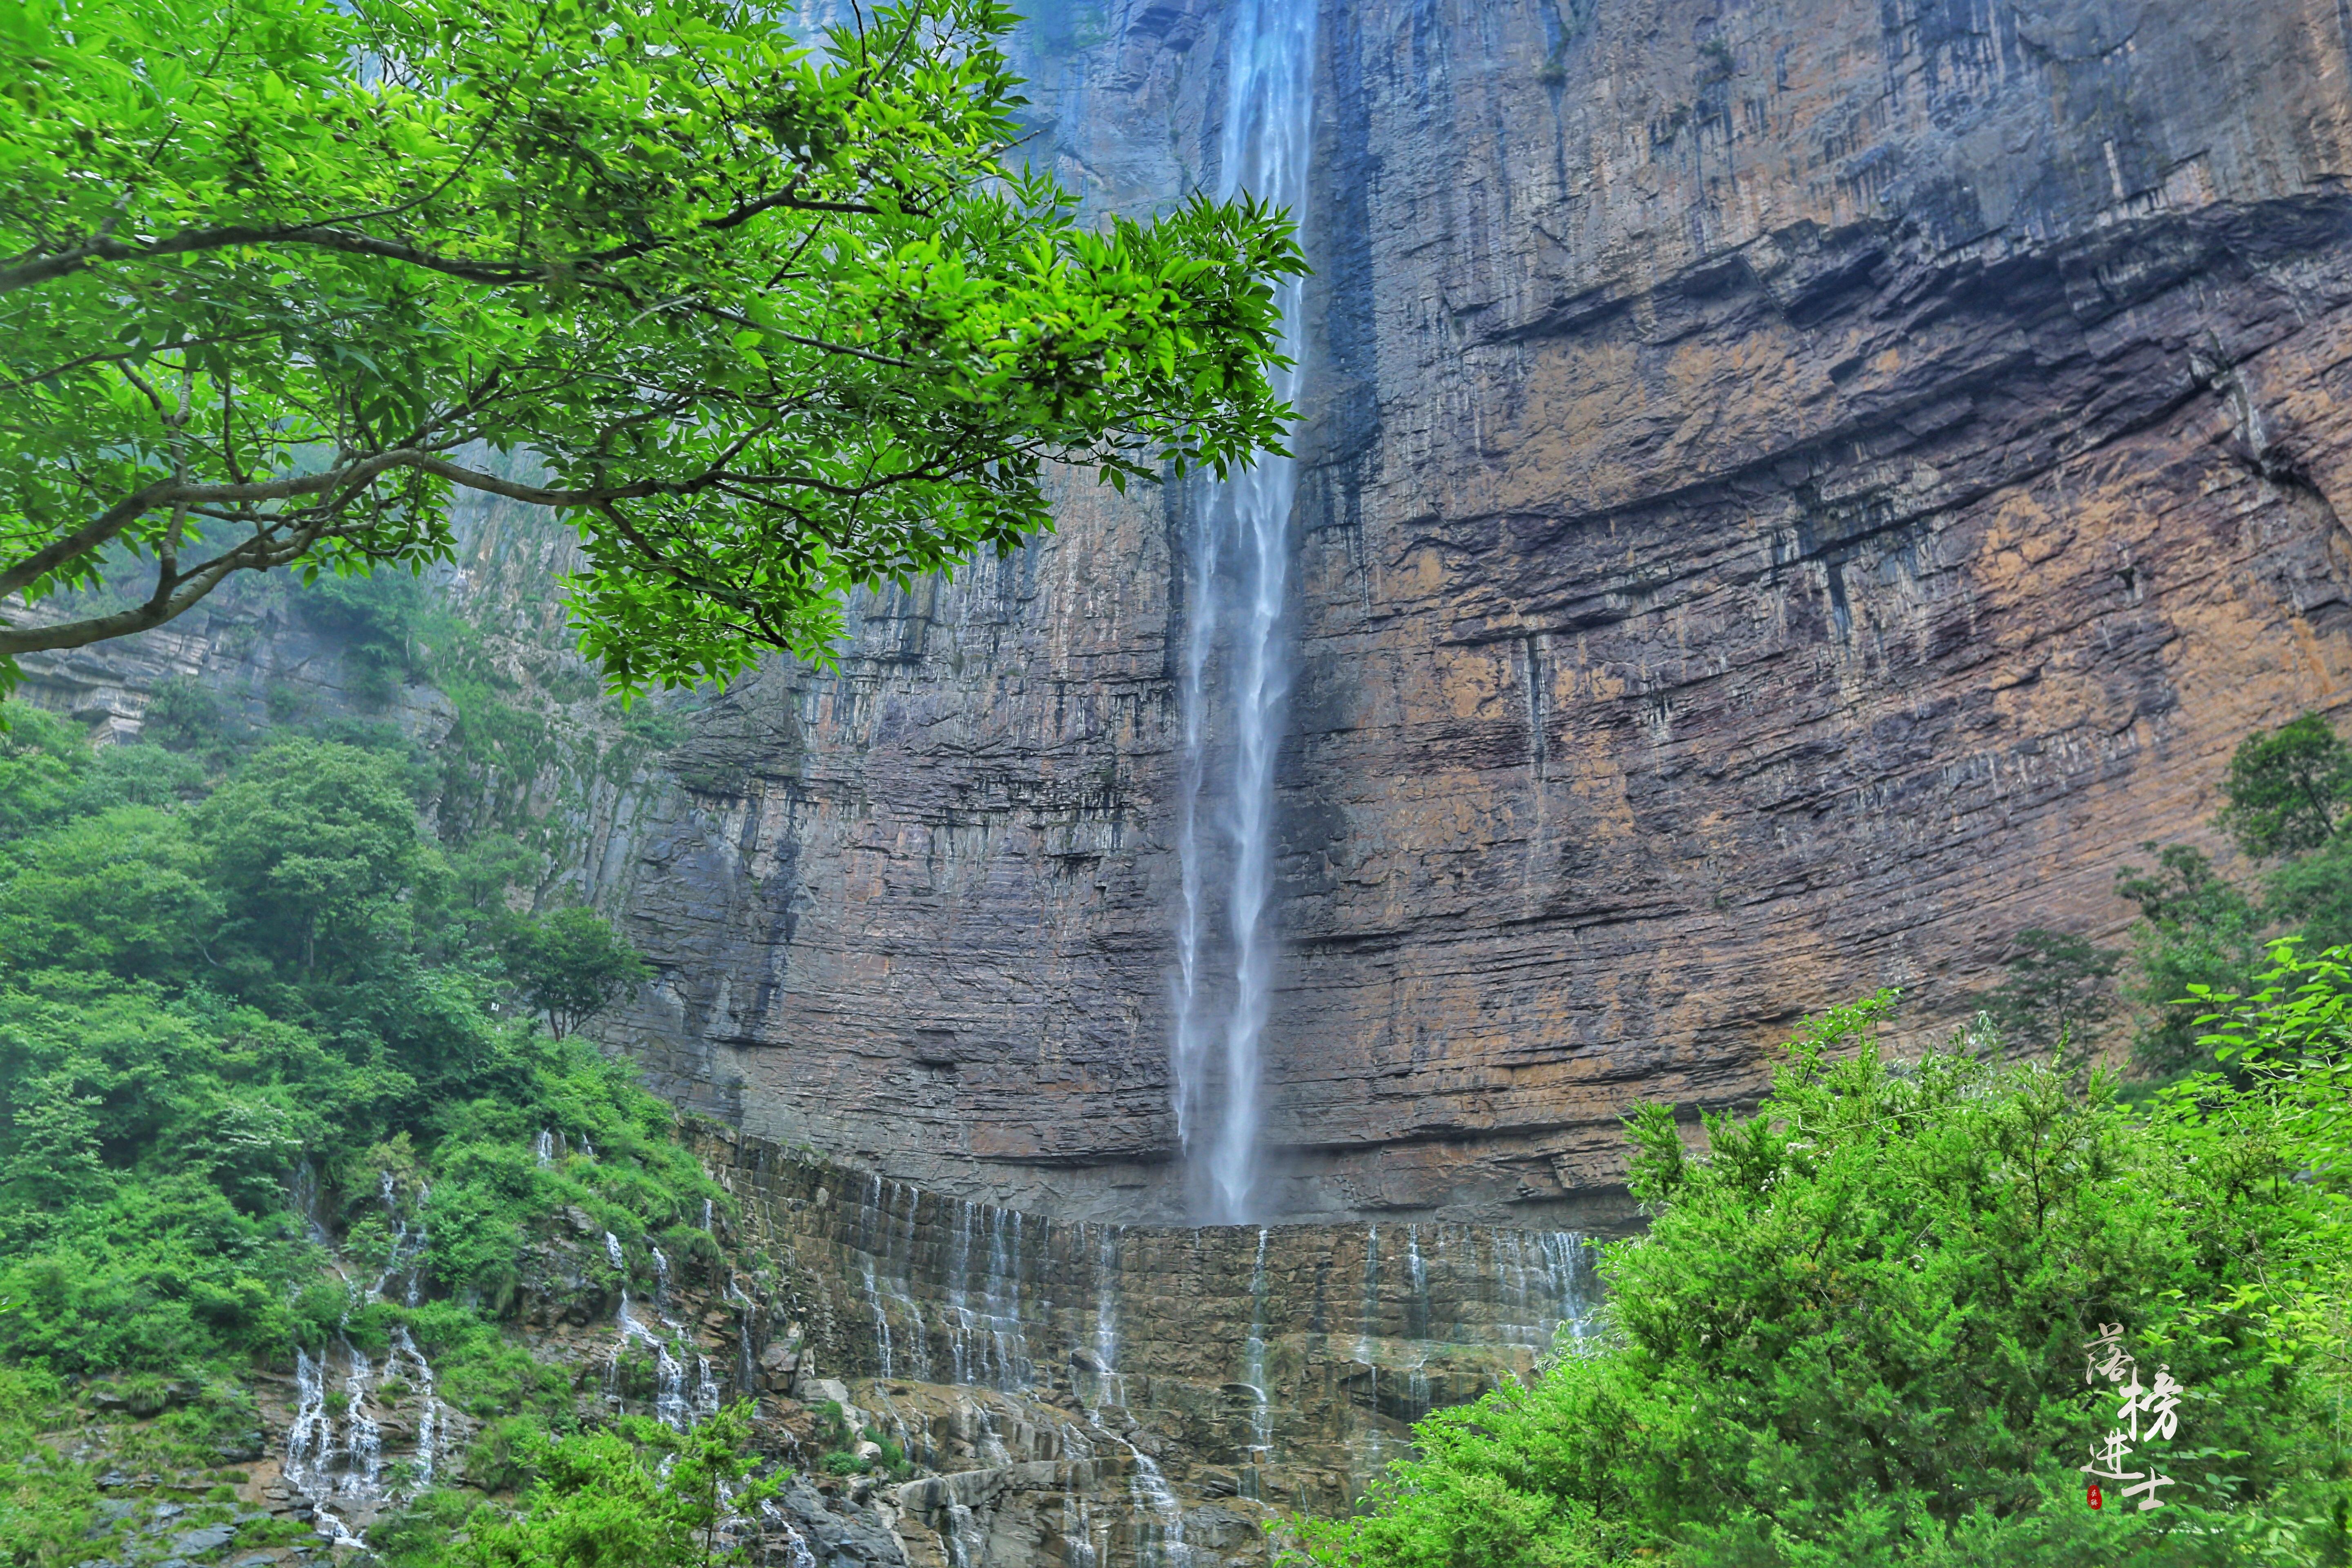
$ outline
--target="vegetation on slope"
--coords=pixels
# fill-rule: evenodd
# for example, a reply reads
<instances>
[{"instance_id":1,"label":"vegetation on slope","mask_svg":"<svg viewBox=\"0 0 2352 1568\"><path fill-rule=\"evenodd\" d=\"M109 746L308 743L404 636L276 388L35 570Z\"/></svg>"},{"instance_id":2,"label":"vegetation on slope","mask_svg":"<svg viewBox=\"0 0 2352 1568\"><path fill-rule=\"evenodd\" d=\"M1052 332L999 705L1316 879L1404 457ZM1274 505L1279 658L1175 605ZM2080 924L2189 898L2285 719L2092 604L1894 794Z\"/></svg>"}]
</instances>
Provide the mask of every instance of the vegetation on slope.
<instances>
[{"instance_id":1,"label":"vegetation on slope","mask_svg":"<svg viewBox=\"0 0 2352 1568\"><path fill-rule=\"evenodd\" d=\"M91 749L78 726L16 706L0 740L0 1558L60 1562L96 1519L95 1465L61 1458L111 1419L137 1417L100 1447L119 1464L142 1443L154 1464L202 1470L258 1456L261 1438L240 1374L341 1334L379 1358L395 1327L407 1329L440 1368L442 1398L491 1423L478 1469L494 1483L525 1479L510 1456L573 1422L571 1387L501 1333L525 1241L569 1208L614 1234L635 1262L656 1243L684 1268L716 1262L703 1205L726 1201L676 1137L675 1113L585 1042L549 1035L534 1008L572 1028L636 973L635 958L585 910L536 918L510 910L508 868L535 858L486 837L447 851L420 829L416 786L435 777L397 737L346 725L348 739L227 733L201 703L179 703L194 721L156 727L181 743ZM419 1299L369 1287L415 1273ZM567 1156L541 1160L541 1133Z\"/></svg>"},{"instance_id":2,"label":"vegetation on slope","mask_svg":"<svg viewBox=\"0 0 2352 1568\"><path fill-rule=\"evenodd\" d=\"M2120 1101L2104 1076L2084 1087L2044 1062L2002 1064L1963 1047L1892 1064L1871 1041L1885 999L1832 1012L1800 1038L1754 1116L1709 1118L1705 1153L1686 1152L1664 1107L1637 1114L1634 1189L1654 1218L1647 1237L1604 1248L1608 1332L1592 1347L1560 1358L1532 1389L1509 1388L1422 1424L1423 1457L1396 1468L1367 1518L1312 1529L1315 1562L1385 1568L1545 1568L1653 1559L1706 1568L2182 1564L2343 1563L2349 1453L2342 1340L2352 1218L2344 1183L2345 1034L2295 1040L2295 1060L2253 1069L2246 1087L2204 1073L2167 1089L2150 1115ZM2089 1508L2083 1466L2117 1419L2115 1392L2085 1378L2086 1350L2106 1323L2120 1323L2147 1378L2161 1364L2185 1387L2176 1439L2136 1450L2174 1483L2144 1512L2111 1481L2102 1510Z\"/></svg>"}]
</instances>

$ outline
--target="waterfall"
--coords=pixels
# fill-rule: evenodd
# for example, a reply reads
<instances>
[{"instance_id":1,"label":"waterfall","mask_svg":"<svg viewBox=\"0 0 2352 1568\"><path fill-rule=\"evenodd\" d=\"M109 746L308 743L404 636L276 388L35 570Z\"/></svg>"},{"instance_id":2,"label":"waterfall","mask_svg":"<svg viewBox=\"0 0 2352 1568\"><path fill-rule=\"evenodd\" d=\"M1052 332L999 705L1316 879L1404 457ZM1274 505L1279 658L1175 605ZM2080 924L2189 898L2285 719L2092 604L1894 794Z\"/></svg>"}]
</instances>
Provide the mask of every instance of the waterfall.
<instances>
[{"instance_id":1,"label":"waterfall","mask_svg":"<svg viewBox=\"0 0 2352 1568\"><path fill-rule=\"evenodd\" d=\"M1181 885L1171 1058L1180 1141L1203 1190L1205 1218L1241 1224L1253 1210L1261 1116L1261 1040L1272 1001L1276 958L1273 906L1274 772L1288 683L1287 599L1291 517L1298 482L1294 460L1272 457L1205 488L1195 521L1190 568L1192 600L1181 664L1182 784L1178 827ZM1218 189L1224 198L1247 193L1304 217L1310 145L1316 0L1242 0L1231 34ZM1222 652L1226 669L1233 752L1219 846L1204 831L1210 781L1209 679ZM1286 345L1295 355L1300 339L1304 283L1292 278L1276 291ZM1210 976L1211 862L1222 867L1227 945L1214 950L1222 973ZM1273 373L1274 392L1287 402L1299 388L1296 369ZM1218 584L1229 566L1239 592L1228 604Z\"/></svg>"},{"instance_id":2,"label":"waterfall","mask_svg":"<svg viewBox=\"0 0 2352 1568\"><path fill-rule=\"evenodd\" d=\"M1268 1303L1265 1261L1270 1232L1262 1226L1258 1231L1251 1284L1252 1319L1245 1347L1243 1382L1250 1388L1253 1401L1252 1442L1248 1456L1254 1470L1265 1465L1271 1455L1272 1416L1266 1369L1266 1342ZM1258 1478L1254 1472L1247 1478L1251 1496L1256 1493Z\"/></svg>"},{"instance_id":3,"label":"waterfall","mask_svg":"<svg viewBox=\"0 0 2352 1568\"><path fill-rule=\"evenodd\" d=\"M341 1440L338 1443L336 1415L328 1408L328 1353L314 1360L297 1343L295 1408L289 1426L282 1476L314 1506L314 1531L332 1542L365 1546L363 1535L334 1510L348 1506L356 1519L403 1498L412 1500L431 1487L438 1466L444 1412L431 1364L405 1323L394 1323L382 1371L343 1334L339 1339L346 1371L342 1384ZM353 1299L384 1302L386 1287L400 1279L402 1302L412 1310L421 1302L421 1281L430 1238L420 1214L432 1191L428 1184L419 1183L415 1224L401 1211L396 1180L389 1172L379 1173L378 1195L392 1221L393 1234L381 1272L365 1287L352 1287ZM386 1483L383 1426L371 1409L391 1403L404 1382L418 1401L415 1452L409 1473L396 1487ZM320 1242L333 1245L316 1217L320 1202L315 1172L306 1159L298 1166L292 1185L295 1205Z\"/></svg>"},{"instance_id":4,"label":"waterfall","mask_svg":"<svg viewBox=\"0 0 2352 1568\"><path fill-rule=\"evenodd\" d=\"M390 1336L394 1358L388 1365L397 1365L397 1358L404 1358L422 1398L417 1425L413 1485L415 1491L420 1495L433 1484L437 1460L438 1406L436 1382L432 1368L406 1326L395 1324Z\"/></svg>"}]
</instances>

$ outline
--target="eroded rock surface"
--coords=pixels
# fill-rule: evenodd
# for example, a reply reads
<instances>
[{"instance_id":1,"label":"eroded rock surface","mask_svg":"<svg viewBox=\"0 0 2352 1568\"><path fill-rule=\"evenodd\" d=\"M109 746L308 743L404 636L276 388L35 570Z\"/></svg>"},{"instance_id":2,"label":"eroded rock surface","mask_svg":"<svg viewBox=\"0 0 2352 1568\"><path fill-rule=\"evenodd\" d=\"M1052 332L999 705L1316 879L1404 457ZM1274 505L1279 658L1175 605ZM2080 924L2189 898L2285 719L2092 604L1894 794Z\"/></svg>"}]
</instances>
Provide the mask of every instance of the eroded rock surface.
<instances>
[{"instance_id":1,"label":"eroded rock surface","mask_svg":"<svg viewBox=\"0 0 2352 1568\"><path fill-rule=\"evenodd\" d=\"M2144 839L2202 836L2221 761L2240 735L2345 695L2347 314L2347 35L2330 5L2275 0L2231 14L2110 4L1484 4L1326 5L1312 253L1318 268L1291 743L1282 764L1281 917L1289 955L1270 1038L1270 1138L1288 1152L1284 1212L1572 1215L1619 1170L1618 1111L1641 1095L1722 1103L1757 1089L1772 1044L1802 1011L1885 984L1906 987L1915 1032L1947 1027L2025 925L2116 931L2113 877ZM948 585L873 604L838 674L776 670L715 704L675 763L691 785L642 837L631 905L670 983L628 1035L686 1092L757 1129L950 1190L1108 1216L1175 1206L1166 1059L1178 734L1172 662L1184 626L1181 496L1129 506L1074 489L1056 538ZM1113 7L1107 36L1046 78L1065 165L1129 196L1205 174L1221 17L1202 5Z\"/></svg>"}]
</instances>

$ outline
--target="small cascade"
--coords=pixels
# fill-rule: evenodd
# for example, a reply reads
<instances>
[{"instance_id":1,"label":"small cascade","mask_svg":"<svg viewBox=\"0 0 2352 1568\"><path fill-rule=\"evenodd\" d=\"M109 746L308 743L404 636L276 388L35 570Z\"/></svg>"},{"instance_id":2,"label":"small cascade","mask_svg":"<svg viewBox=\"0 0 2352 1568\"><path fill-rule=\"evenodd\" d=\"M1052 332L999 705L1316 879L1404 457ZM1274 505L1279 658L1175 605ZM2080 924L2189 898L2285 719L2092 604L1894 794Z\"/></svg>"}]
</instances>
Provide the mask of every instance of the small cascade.
<instances>
[{"instance_id":1,"label":"small cascade","mask_svg":"<svg viewBox=\"0 0 2352 1568\"><path fill-rule=\"evenodd\" d=\"M692 1425L693 1412L684 1393L685 1369L664 1340L648 1337L656 1352L657 1382L655 1412L657 1419L676 1431L683 1432Z\"/></svg>"},{"instance_id":2,"label":"small cascade","mask_svg":"<svg viewBox=\"0 0 2352 1568\"><path fill-rule=\"evenodd\" d=\"M653 1352L656 1362L655 1418L681 1433L690 1428L700 1416L696 1406L703 1400L706 1384L710 1415L718 1409L719 1389L710 1375L709 1361L696 1352L699 1364L697 1388L691 1399L687 1391L685 1367L669 1339L637 1319L627 1288L625 1258L617 1238L608 1231L604 1235L609 1258L624 1276L614 1321L618 1334L606 1363L606 1399L617 1405L624 1398L620 1379L622 1360L631 1343L640 1343ZM666 1278L666 1267L657 1268L657 1279Z\"/></svg>"},{"instance_id":3,"label":"small cascade","mask_svg":"<svg viewBox=\"0 0 2352 1568\"><path fill-rule=\"evenodd\" d=\"M1251 1325L1245 1343L1242 1382L1250 1388L1253 1401L1252 1433L1246 1484L1249 1495L1255 1496L1258 1489L1257 1470L1270 1459L1272 1442L1272 1416L1266 1363L1266 1343L1268 1300L1265 1263L1270 1230L1259 1227L1250 1289L1252 1303Z\"/></svg>"},{"instance_id":4,"label":"small cascade","mask_svg":"<svg viewBox=\"0 0 2352 1568\"><path fill-rule=\"evenodd\" d=\"M306 1154L299 1161L289 1183L289 1200L294 1212L302 1219L309 1240L322 1247L332 1246L331 1237L320 1219L320 1193L316 1169Z\"/></svg>"},{"instance_id":5,"label":"small cascade","mask_svg":"<svg viewBox=\"0 0 2352 1568\"><path fill-rule=\"evenodd\" d=\"M815 1558L805 1538L773 1500L761 1500L761 1509L762 1518L771 1529L782 1530L785 1537L785 1568L819 1568Z\"/></svg>"},{"instance_id":6,"label":"small cascade","mask_svg":"<svg viewBox=\"0 0 2352 1568\"><path fill-rule=\"evenodd\" d=\"M658 1247L651 1247L651 1257L656 1273L655 1307L657 1314L667 1307L670 1269L668 1260Z\"/></svg>"},{"instance_id":7,"label":"small cascade","mask_svg":"<svg viewBox=\"0 0 2352 1568\"><path fill-rule=\"evenodd\" d=\"M1407 1226L1407 1272L1408 1292L1405 1301L1405 1334L1418 1348L1413 1364L1407 1372L1407 1420L1419 1420L1431 1407L1430 1385L1426 1370L1432 1310L1426 1267L1421 1251L1418 1226Z\"/></svg>"},{"instance_id":8,"label":"small cascade","mask_svg":"<svg viewBox=\"0 0 2352 1568\"><path fill-rule=\"evenodd\" d=\"M703 1200L700 1229L707 1234L715 1234L715 1214L713 1199L707 1197Z\"/></svg>"},{"instance_id":9,"label":"small cascade","mask_svg":"<svg viewBox=\"0 0 2352 1568\"><path fill-rule=\"evenodd\" d=\"M405 1325L394 1325L391 1338L393 1356L388 1362L387 1371L403 1369L417 1388L420 1401L413 1484L414 1491L421 1493L432 1485L437 1464L437 1447L440 1412L433 1370Z\"/></svg>"},{"instance_id":10,"label":"small cascade","mask_svg":"<svg viewBox=\"0 0 2352 1568\"><path fill-rule=\"evenodd\" d=\"M1097 1404L1123 1405L1127 1402L1123 1378L1118 1373L1118 1232L1116 1227L1105 1226L1097 1260L1097 1296L1093 1349L1097 1373Z\"/></svg>"},{"instance_id":11,"label":"small cascade","mask_svg":"<svg viewBox=\"0 0 2352 1568\"><path fill-rule=\"evenodd\" d=\"M363 1504L371 1504L381 1500L382 1444L380 1425L365 1413L372 1392L373 1368L367 1358L346 1340L342 1343L349 1365L343 1389L348 1399L346 1447L351 1462L337 1487L338 1495Z\"/></svg>"},{"instance_id":12,"label":"small cascade","mask_svg":"<svg viewBox=\"0 0 2352 1568\"><path fill-rule=\"evenodd\" d=\"M1137 1466L1129 1491L1139 1508L1137 1556L1139 1568L1190 1568L1194 1557L1186 1541L1181 1505L1154 1459L1129 1442L1127 1446Z\"/></svg>"},{"instance_id":13,"label":"small cascade","mask_svg":"<svg viewBox=\"0 0 2352 1568\"><path fill-rule=\"evenodd\" d=\"M985 1536L971 1509L960 1501L949 1505L950 1529L945 1538L950 1568L982 1568L985 1551Z\"/></svg>"},{"instance_id":14,"label":"small cascade","mask_svg":"<svg viewBox=\"0 0 2352 1568\"><path fill-rule=\"evenodd\" d=\"M1101 1568L1104 1546L1097 1540L1090 1502L1066 1491L1064 1498L1063 1534L1066 1545L1067 1568Z\"/></svg>"},{"instance_id":15,"label":"small cascade","mask_svg":"<svg viewBox=\"0 0 2352 1568\"><path fill-rule=\"evenodd\" d=\"M554 1153L554 1140L551 1131L543 1129L537 1134L534 1143L534 1152L536 1163L540 1168L548 1168L552 1164Z\"/></svg>"},{"instance_id":16,"label":"small cascade","mask_svg":"<svg viewBox=\"0 0 2352 1568\"><path fill-rule=\"evenodd\" d=\"M439 1466L445 1417L432 1365L405 1324L394 1324L381 1370L344 1335L337 1340L344 1368L340 1422L330 1407L328 1354L313 1359L306 1348L296 1345L296 1399L282 1471L289 1484L312 1502L316 1531L335 1543L366 1544L344 1515L362 1516L403 1497L415 1497L432 1485ZM403 1213L397 1180L390 1172L379 1173L378 1197L392 1226L392 1239L381 1270L365 1288L352 1286L354 1297L382 1302L394 1289L404 1306L418 1306L430 1237L423 1222ZM417 1401L415 1450L396 1487L386 1484L383 1429L375 1410L404 1386ZM316 1240L332 1246L320 1217L321 1199L315 1170L306 1160L299 1163L289 1184L291 1202ZM431 1198L430 1185L419 1184L417 1209Z\"/></svg>"},{"instance_id":17,"label":"small cascade","mask_svg":"<svg viewBox=\"0 0 2352 1568\"><path fill-rule=\"evenodd\" d=\"M413 1226L400 1209L395 1179L390 1171L379 1172L379 1197L393 1226L393 1237L383 1268L367 1291L373 1299L384 1300L385 1288L396 1276L404 1279L401 1294L404 1305L413 1308L420 1304L422 1264L430 1239L421 1219ZM419 1208L430 1195L429 1185L420 1187Z\"/></svg>"},{"instance_id":18,"label":"small cascade","mask_svg":"<svg viewBox=\"0 0 2352 1568\"><path fill-rule=\"evenodd\" d=\"M579 1139L582 1156L593 1163L596 1157L593 1143L584 1133Z\"/></svg>"},{"instance_id":19,"label":"small cascade","mask_svg":"<svg viewBox=\"0 0 2352 1568\"><path fill-rule=\"evenodd\" d=\"M912 1279L921 1191L871 1176L868 1197L858 1211L853 1243L863 1256L858 1264L861 1291L870 1318L882 1375L929 1381L933 1375L929 1325ZM952 1323L949 1328L950 1357L954 1360L961 1351ZM894 1317L905 1330L903 1337L893 1331Z\"/></svg>"},{"instance_id":20,"label":"small cascade","mask_svg":"<svg viewBox=\"0 0 2352 1568\"><path fill-rule=\"evenodd\" d=\"M289 1433L287 1455L282 1472L290 1485L305 1494L316 1496L327 1489L322 1484L334 1453L332 1424L325 1409L325 1369L322 1362L314 1361L298 1346L296 1376L297 1405Z\"/></svg>"},{"instance_id":21,"label":"small cascade","mask_svg":"<svg viewBox=\"0 0 2352 1568\"><path fill-rule=\"evenodd\" d=\"M719 1414L722 1401L722 1388L714 1375L713 1364L709 1357L697 1352L697 1377L689 1425L709 1419Z\"/></svg>"},{"instance_id":22,"label":"small cascade","mask_svg":"<svg viewBox=\"0 0 2352 1568\"><path fill-rule=\"evenodd\" d=\"M1032 1386L1034 1377L1022 1298L1025 1215L1014 1211L951 1199L952 1222L936 1302L942 1310L939 1331L946 1350L946 1375L952 1384L1013 1392ZM884 1341L894 1315L910 1330L904 1363L893 1363L898 1374L929 1382L934 1374L930 1330L912 1278L919 1193L890 1183L887 1196L877 1195L860 1226L864 1257L857 1261L877 1342ZM894 1212L900 1193L906 1197L904 1215Z\"/></svg>"},{"instance_id":23,"label":"small cascade","mask_svg":"<svg viewBox=\"0 0 2352 1568\"><path fill-rule=\"evenodd\" d=\"M755 1392L757 1372L753 1346L753 1324L758 1306L734 1279L730 1277L728 1299L735 1312L737 1328L735 1380L739 1395L748 1397Z\"/></svg>"}]
</instances>

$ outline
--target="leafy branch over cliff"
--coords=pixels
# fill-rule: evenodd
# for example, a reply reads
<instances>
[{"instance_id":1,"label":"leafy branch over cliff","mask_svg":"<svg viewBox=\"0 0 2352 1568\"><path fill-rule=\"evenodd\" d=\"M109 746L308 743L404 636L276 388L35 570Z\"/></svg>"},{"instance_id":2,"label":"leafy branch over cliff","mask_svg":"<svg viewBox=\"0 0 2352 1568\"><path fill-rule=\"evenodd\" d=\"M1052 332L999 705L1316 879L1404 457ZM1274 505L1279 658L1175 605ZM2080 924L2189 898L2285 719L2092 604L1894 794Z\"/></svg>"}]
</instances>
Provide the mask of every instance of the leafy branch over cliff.
<instances>
[{"instance_id":1,"label":"leafy branch over cliff","mask_svg":"<svg viewBox=\"0 0 2352 1568\"><path fill-rule=\"evenodd\" d=\"M1281 358L1270 280L1302 267L1287 222L1255 203L1192 202L1154 221L1082 229L1052 177L1016 166L1018 89L1001 47L1014 15L994 0L913 0L872 8L810 49L761 7L731 0L29 0L0 13L0 421L15 442L0 482L0 596L135 584L128 597L0 627L0 658L120 637L171 621L240 571L355 572L446 559L453 487L562 508L585 540L587 566L569 585L583 644L622 689L729 676L772 647L826 658L847 588L909 580L1049 527L1040 480L1047 464L1076 464L1119 486L1199 463L1222 471L1279 442L1284 416L1265 377ZM527 480L484 451L533 453L546 472Z\"/></svg>"}]
</instances>

